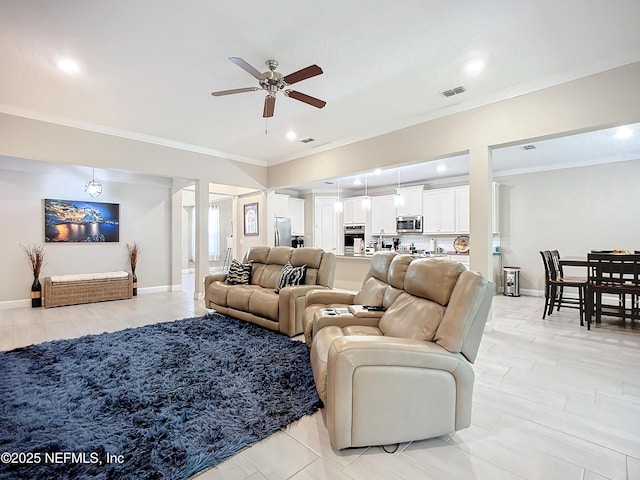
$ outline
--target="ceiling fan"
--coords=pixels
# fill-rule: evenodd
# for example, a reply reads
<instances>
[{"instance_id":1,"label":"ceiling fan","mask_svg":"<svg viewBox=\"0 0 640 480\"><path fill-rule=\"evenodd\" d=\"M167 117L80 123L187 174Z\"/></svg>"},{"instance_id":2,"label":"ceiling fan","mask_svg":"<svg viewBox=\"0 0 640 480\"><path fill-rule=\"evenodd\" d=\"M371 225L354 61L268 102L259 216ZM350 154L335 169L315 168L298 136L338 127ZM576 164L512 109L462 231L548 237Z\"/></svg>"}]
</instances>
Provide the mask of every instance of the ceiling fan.
<instances>
[{"instance_id":1,"label":"ceiling fan","mask_svg":"<svg viewBox=\"0 0 640 480\"><path fill-rule=\"evenodd\" d=\"M268 60L266 63L269 71L262 73L241 58L237 57L230 57L229 60L249 73L259 81L259 87L250 87L211 92L214 97L261 90L265 90L267 93L264 104L263 115L264 118L273 117L277 92L282 91L286 96L308 104L317 108L322 108L326 105L325 101L319 99L294 90L285 88L293 84L321 74L323 73L322 69L315 64L302 69L285 76L276 71L279 64L274 60Z\"/></svg>"}]
</instances>

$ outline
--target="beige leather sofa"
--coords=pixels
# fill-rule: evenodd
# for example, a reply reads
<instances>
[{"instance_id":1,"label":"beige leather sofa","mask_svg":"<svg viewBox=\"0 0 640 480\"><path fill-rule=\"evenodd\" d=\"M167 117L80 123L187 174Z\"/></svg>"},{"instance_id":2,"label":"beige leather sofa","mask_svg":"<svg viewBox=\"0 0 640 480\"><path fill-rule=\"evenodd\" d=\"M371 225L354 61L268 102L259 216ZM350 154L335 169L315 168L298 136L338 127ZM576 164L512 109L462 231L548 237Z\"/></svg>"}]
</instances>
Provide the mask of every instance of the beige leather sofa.
<instances>
[{"instance_id":1,"label":"beige leather sofa","mask_svg":"<svg viewBox=\"0 0 640 480\"><path fill-rule=\"evenodd\" d=\"M388 259L374 257L370 274L362 287L375 283L378 288L366 289L366 295L377 294L386 310L376 316L356 306L348 306L349 312L331 316L311 305L306 308L316 309L311 342L311 361L317 391L325 406L326 421L332 446L337 449L375 445L384 445L435 437L470 426L474 373L472 365L476 358L494 291L494 285L476 272L467 271L461 264L448 260L416 258L406 255L391 256L386 278L377 268ZM325 292L325 302L335 292Z\"/></svg>"},{"instance_id":2,"label":"beige leather sofa","mask_svg":"<svg viewBox=\"0 0 640 480\"><path fill-rule=\"evenodd\" d=\"M304 313L306 293L312 289L327 289L333 286L335 267L335 254L317 248L305 247L296 249L284 246L273 247L260 246L249 249L241 263L252 263L252 271L250 285L230 285L225 282L226 274L221 273L206 276L204 280L205 306L226 315L253 323L292 336L303 332L302 319ZM297 267L307 265L304 285L283 287L277 294L275 290L283 267L288 262Z\"/></svg>"}]
</instances>

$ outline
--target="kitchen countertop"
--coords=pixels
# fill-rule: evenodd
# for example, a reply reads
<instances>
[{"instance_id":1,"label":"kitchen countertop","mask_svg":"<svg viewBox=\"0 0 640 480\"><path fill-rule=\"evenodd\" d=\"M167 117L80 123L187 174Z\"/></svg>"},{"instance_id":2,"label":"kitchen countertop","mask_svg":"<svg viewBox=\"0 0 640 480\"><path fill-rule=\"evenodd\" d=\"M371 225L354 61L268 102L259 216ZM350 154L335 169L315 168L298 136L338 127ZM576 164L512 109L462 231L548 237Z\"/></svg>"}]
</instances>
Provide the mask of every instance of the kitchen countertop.
<instances>
[{"instance_id":1,"label":"kitchen countertop","mask_svg":"<svg viewBox=\"0 0 640 480\"><path fill-rule=\"evenodd\" d=\"M451 256L469 256L469 253L458 253L456 252L452 253L443 253L425 254L427 255L419 254L415 255L425 257L431 258ZM336 256L340 258L359 258L361 259L366 258L370 258L375 254L337 254ZM497 252L493 252L492 255L501 255L501 253ZM408 252L399 252L402 253L410 253Z\"/></svg>"}]
</instances>

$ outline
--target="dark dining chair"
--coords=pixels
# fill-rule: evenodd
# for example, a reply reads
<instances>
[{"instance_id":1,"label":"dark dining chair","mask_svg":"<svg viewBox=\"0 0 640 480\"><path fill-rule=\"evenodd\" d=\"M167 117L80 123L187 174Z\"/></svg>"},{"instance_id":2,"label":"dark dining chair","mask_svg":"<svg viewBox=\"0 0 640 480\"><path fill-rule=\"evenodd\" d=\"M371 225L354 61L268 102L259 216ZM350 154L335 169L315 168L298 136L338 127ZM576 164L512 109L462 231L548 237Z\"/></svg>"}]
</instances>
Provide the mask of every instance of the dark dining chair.
<instances>
[{"instance_id":1,"label":"dark dining chair","mask_svg":"<svg viewBox=\"0 0 640 480\"><path fill-rule=\"evenodd\" d=\"M562 264L560 260L560 254L558 250L550 250L551 256L555 270L559 278L572 281L586 282L587 278L567 277L565 276ZM558 290L558 295L557 310L559 311L562 303L567 303L564 299L564 285L561 285Z\"/></svg>"},{"instance_id":2,"label":"dark dining chair","mask_svg":"<svg viewBox=\"0 0 640 480\"><path fill-rule=\"evenodd\" d=\"M587 325L590 326L591 321L594 316L596 323L600 323L603 315L621 318L624 326L628 317L633 322L640 319L640 254L589 253L587 257L588 267ZM606 303L617 297L617 304Z\"/></svg>"},{"instance_id":3,"label":"dark dining chair","mask_svg":"<svg viewBox=\"0 0 640 480\"><path fill-rule=\"evenodd\" d=\"M564 277L561 272L558 253L558 260L554 260L554 255L550 250L540 251L545 271L545 307L543 313L543 319L552 314L555 307L559 311L561 307L578 309L580 317L580 325L584 326L585 305L587 282L587 278L568 277ZM577 288L578 298L568 297L564 296L564 287Z\"/></svg>"}]
</instances>

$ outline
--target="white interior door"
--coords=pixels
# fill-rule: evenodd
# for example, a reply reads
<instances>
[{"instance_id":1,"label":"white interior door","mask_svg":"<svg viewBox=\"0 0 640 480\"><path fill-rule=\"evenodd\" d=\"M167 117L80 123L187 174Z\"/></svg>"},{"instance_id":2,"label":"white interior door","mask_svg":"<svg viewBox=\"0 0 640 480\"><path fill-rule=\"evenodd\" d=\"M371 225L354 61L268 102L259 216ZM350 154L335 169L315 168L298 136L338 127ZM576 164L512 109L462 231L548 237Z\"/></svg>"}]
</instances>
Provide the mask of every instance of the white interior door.
<instances>
[{"instance_id":1,"label":"white interior door","mask_svg":"<svg viewBox=\"0 0 640 480\"><path fill-rule=\"evenodd\" d=\"M339 224L339 215L334 208L338 197L315 197L315 204L314 231L314 246L330 252L338 253L340 225Z\"/></svg>"}]
</instances>

